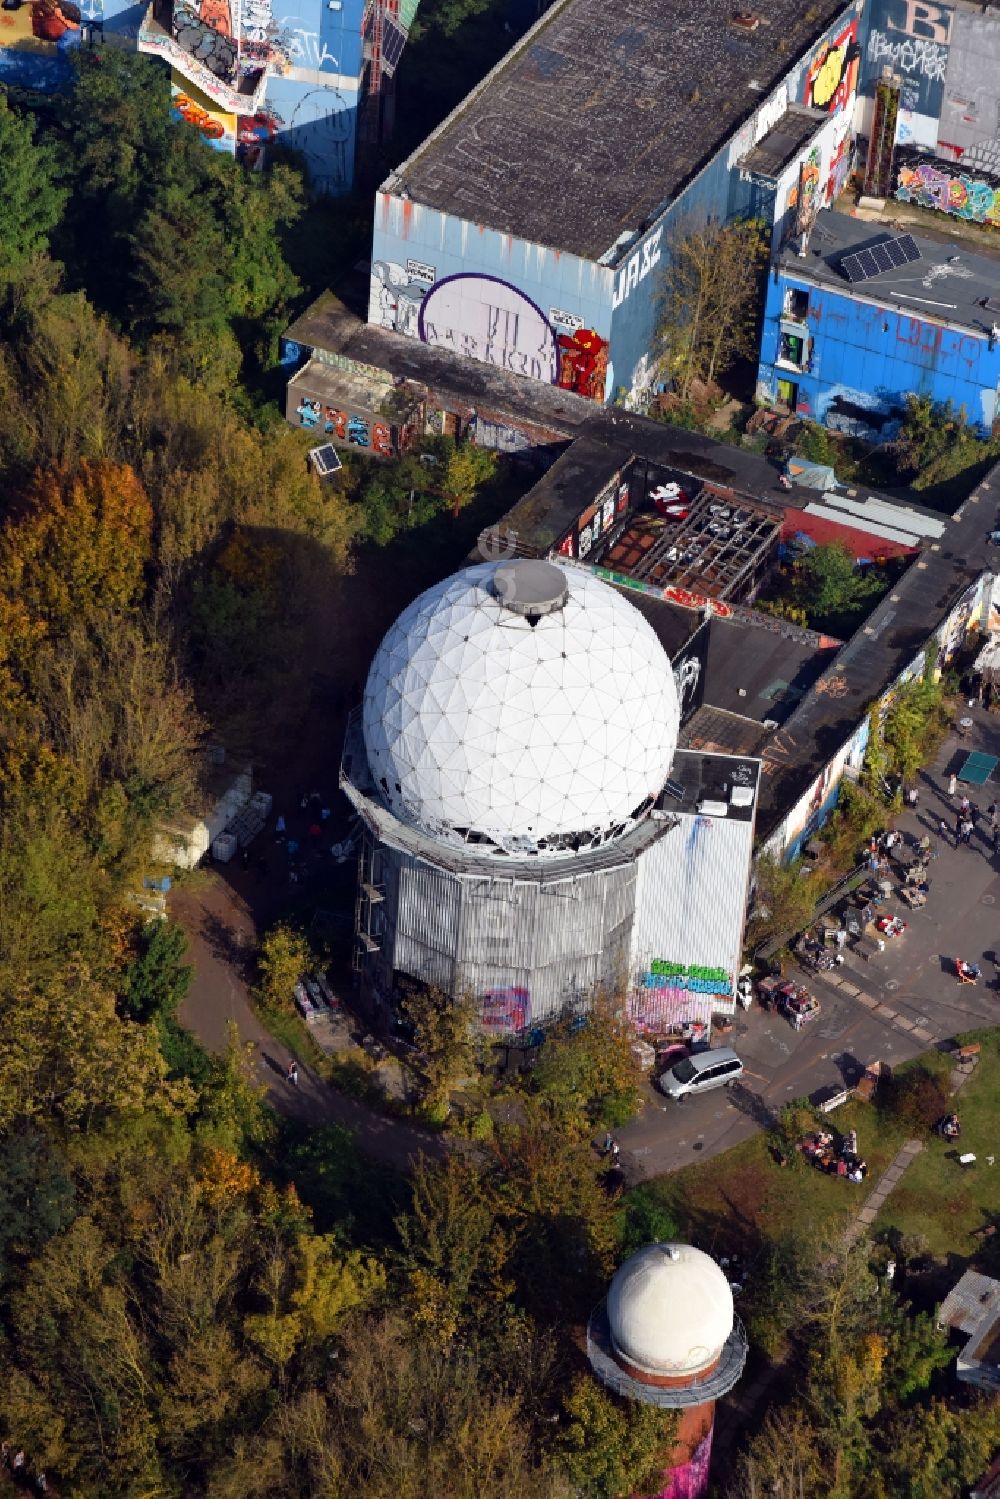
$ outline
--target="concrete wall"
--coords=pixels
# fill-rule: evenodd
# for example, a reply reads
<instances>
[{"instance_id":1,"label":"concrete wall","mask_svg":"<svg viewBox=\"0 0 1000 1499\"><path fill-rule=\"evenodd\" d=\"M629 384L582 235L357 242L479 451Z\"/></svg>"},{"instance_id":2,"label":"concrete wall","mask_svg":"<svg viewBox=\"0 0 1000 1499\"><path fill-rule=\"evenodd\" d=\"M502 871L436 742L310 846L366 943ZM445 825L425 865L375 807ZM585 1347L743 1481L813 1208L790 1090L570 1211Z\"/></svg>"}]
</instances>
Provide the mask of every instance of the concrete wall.
<instances>
[{"instance_id":1,"label":"concrete wall","mask_svg":"<svg viewBox=\"0 0 1000 1499\"><path fill-rule=\"evenodd\" d=\"M610 335L613 274L609 268L496 232L385 192L377 193L368 322L545 383L561 385L598 400L605 396L606 351Z\"/></svg>"},{"instance_id":2,"label":"concrete wall","mask_svg":"<svg viewBox=\"0 0 1000 1499\"><path fill-rule=\"evenodd\" d=\"M758 216L771 223L775 216L775 190L742 176L738 163L793 101L824 109L838 122L825 132L816 163L816 180L824 203L838 153L852 119L859 64L847 50L858 43L858 4L854 0L803 59L791 66L785 82L762 101L747 123L721 148L681 196L607 266L518 239L382 191L376 197L369 321L533 378L560 385L599 400L620 400L640 409L653 391L653 364L664 272L672 239L708 221ZM799 160L784 173L779 218L786 212L800 181Z\"/></svg>"},{"instance_id":3,"label":"concrete wall","mask_svg":"<svg viewBox=\"0 0 1000 1499\"><path fill-rule=\"evenodd\" d=\"M939 0L870 0L861 90L869 101L883 69L889 67L902 80L896 136L899 145L920 147L971 172L1000 172L1000 14L977 4L946 4Z\"/></svg>"},{"instance_id":4,"label":"concrete wall","mask_svg":"<svg viewBox=\"0 0 1000 1499\"><path fill-rule=\"evenodd\" d=\"M990 348L990 338L904 313L857 296L817 287L781 268L769 279L758 373L758 397L765 402L787 399L787 391L779 391L779 382L790 381L797 387L796 411L817 422L875 441L887 441L895 434L908 393L923 394L966 410L968 420L986 436L995 420L1000 382L1000 341ZM804 290L809 296L808 320L802 334L807 341L806 367L800 372L779 365L783 327L791 331L794 326L783 319L786 290L793 288Z\"/></svg>"}]
</instances>

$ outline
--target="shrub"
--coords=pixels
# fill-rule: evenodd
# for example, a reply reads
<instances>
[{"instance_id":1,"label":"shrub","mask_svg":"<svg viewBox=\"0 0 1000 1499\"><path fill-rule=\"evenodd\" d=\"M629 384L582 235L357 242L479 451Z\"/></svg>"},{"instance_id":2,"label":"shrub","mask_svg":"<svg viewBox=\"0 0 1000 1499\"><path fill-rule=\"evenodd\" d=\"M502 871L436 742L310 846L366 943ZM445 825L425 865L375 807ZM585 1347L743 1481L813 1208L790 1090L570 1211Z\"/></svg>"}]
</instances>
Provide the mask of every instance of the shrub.
<instances>
[{"instance_id":1,"label":"shrub","mask_svg":"<svg viewBox=\"0 0 1000 1499\"><path fill-rule=\"evenodd\" d=\"M906 1072L895 1079L890 1097L890 1106L901 1121L915 1128L932 1128L949 1109L950 1097L945 1079L931 1071L925 1064Z\"/></svg>"}]
</instances>

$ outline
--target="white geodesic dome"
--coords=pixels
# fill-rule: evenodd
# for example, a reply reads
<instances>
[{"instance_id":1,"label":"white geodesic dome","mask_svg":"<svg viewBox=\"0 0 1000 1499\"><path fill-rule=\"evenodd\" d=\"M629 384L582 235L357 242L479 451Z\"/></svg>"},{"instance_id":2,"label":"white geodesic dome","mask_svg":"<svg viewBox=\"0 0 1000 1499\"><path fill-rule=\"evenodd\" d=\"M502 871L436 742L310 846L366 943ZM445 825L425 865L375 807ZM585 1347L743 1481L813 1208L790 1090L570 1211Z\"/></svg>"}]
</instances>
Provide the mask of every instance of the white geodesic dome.
<instances>
[{"instance_id":1,"label":"white geodesic dome","mask_svg":"<svg viewBox=\"0 0 1000 1499\"><path fill-rule=\"evenodd\" d=\"M481 852L570 853L595 846L623 832L659 793L669 773L678 733L679 710L671 664L649 623L625 598L586 572L545 563L519 561L468 567L422 594L391 627L372 662L364 695L363 728L371 776L396 815L447 842L479 845Z\"/></svg>"}]
</instances>

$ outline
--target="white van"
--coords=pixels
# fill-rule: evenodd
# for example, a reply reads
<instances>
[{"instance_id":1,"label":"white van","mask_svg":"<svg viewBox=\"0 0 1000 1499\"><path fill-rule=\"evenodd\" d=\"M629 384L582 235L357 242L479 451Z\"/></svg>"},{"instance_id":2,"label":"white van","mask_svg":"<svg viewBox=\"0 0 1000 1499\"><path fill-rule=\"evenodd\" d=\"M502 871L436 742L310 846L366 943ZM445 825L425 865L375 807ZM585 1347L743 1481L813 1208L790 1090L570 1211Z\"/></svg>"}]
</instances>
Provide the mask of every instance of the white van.
<instances>
[{"instance_id":1,"label":"white van","mask_svg":"<svg viewBox=\"0 0 1000 1499\"><path fill-rule=\"evenodd\" d=\"M657 1085L668 1098L679 1100L691 1096L695 1096L737 1080L744 1070L742 1061L731 1048L719 1048L698 1053L682 1059L658 1078Z\"/></svg>"}]
</instances>

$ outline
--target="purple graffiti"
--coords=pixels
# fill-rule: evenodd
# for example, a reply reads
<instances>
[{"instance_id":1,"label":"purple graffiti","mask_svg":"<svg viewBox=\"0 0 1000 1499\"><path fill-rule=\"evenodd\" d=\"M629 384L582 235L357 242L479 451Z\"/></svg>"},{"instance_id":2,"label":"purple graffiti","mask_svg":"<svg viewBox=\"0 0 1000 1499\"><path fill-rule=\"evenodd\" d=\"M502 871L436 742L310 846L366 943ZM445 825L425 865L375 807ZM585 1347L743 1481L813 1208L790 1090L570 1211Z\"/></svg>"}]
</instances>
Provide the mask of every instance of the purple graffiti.
<instances>
[{"instance_id":1,"label":"purple graffiti","mask_svg":"<svg viewBox=\"0 0 1000 1499\"><path fill-rule=\"evenodd\" d=\"M461 273L440 279L425 294L419 310L418 335L426 344L448 348L456 353L524 376L554 384L557 380L559 364L556 334L541 308L517 288L498 278L471 273Z\"/></svg>"}]
</instances>

